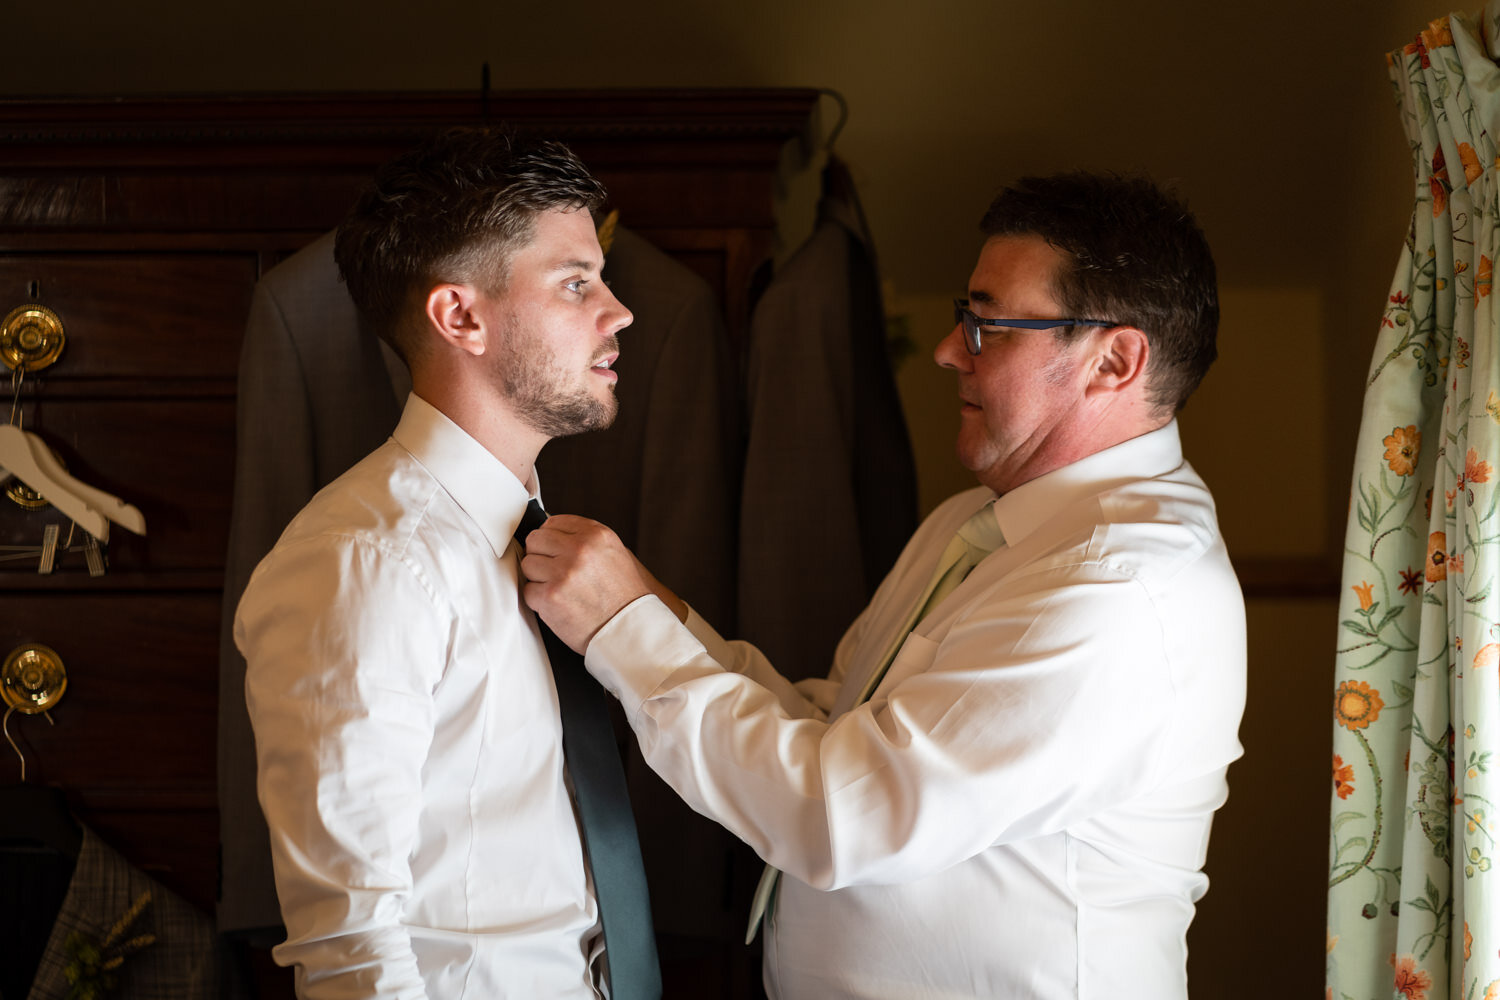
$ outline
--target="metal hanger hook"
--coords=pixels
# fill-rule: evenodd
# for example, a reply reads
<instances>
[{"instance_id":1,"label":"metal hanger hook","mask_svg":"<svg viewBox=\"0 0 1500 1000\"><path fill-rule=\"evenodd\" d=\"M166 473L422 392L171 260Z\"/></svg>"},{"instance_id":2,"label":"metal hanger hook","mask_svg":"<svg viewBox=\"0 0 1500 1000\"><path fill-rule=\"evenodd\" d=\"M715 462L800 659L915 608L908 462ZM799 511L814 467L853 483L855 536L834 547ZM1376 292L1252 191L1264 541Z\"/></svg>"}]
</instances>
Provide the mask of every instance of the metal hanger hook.
<instances>
[{"instance_id":1,"label":"metal hanger hook","mask_svg":"<svg viewBox=\"0 0 1500 1000\"><path fill-rule=\"evenodd\" d=\"M13 402L9 421L12 426L22 427L20 411L21 389L25 374L24 367L13 368L12 379L12 388Z\"/></svg>"},{"instance_id":2,"label":"metal hanger hook","mask_svg":"<svg viewBox=\"0 0 1500 1000\"><path fill-rule=\"evenodd\" d=\"M838 109L838 117L823 144L823 149L831 152L837 139L847 122L849 115L849 110L847 101L840 91L830 88L820 88L819 93L832 99L836 102Z\"/></svg>"},{"instance_id":3,"label":"metal hanger hook","mask_svg":"<svg viewBox=\"0 0 1500 1000\"><path fill-rule=\"evenodd\" d=\"M0 719L0 729L20 760L21 768L21 782L24 783L26 779L26 761L24 755L8 730L8 723L11 716L16 710L15 706L10 706L4 714L3 719Z\"/></svg>"}]
</instances>

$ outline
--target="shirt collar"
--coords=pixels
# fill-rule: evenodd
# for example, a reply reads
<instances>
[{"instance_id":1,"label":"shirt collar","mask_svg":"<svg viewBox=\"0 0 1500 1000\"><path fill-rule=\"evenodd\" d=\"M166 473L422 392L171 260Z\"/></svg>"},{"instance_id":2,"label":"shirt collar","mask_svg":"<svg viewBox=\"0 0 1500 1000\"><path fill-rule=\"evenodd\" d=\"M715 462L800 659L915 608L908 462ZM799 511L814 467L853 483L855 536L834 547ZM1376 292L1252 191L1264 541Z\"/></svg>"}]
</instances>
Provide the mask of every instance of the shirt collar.
<instances>
[{"instance_id":1,"label":"shirt collar","mask_svg":"<svg viewBox=\"0 0 1500 1000\"><path fill-rule=\"evenodd\" d=\"M1008 543L1014 544L1071 504L1087 496L1094 496L1124 484L1162 476L1180 467L1183 461L1177 422L1173 419L1165 426L1098 452L1016 487L998 498L994 507L998 521Z\"/></svg>"},{"instance_id":2,"label":"shirt collar","mask_svg":"<svg viewBox=\"0 0 1500 1000\"><path fill-rule=\"evenodd\" d=\"M523 484L500 460L443 413L414 393L409 398L392 437L415 457L480 528L497 557L506 551L530 499L539 496L539 481L534 469L530 485Z\"/></svg>"}]
</instances>

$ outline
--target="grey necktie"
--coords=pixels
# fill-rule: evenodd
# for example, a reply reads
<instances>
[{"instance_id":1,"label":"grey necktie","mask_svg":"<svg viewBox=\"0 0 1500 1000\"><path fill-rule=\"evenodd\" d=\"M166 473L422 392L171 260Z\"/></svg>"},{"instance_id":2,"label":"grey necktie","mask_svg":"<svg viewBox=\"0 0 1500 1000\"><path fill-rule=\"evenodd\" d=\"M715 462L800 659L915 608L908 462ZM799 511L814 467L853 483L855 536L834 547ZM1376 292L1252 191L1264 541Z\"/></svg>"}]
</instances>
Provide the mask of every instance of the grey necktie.
<instances>
[{"instance_id":1,"label":"grey necktie","mask_svg":"<svg viewBox=\"0 0 1500 1000\"><path fill-rule=\"evenodd\" d=\"M587 674L582 657L564 644L542 621L538 621L558 691L564 747L603 926L612 1000L658 1000L662 990L646 880L622 764L615 741L605 691ZM532 500L514 536L523 547L529 533L548 517L538 501Z\"/></svg>"}]
</instances>

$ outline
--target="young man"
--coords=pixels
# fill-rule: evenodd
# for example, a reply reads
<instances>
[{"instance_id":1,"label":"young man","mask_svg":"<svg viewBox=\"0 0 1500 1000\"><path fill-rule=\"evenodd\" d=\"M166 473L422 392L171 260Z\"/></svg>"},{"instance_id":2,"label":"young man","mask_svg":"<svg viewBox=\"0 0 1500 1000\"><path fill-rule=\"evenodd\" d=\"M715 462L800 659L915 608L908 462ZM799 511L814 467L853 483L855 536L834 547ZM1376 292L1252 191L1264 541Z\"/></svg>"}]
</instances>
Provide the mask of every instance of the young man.
<instances>
[{"instance_id":1,"label":"young man","mask_svg":"<svg viewBox=\"0 0 1500 1000\"><path fill-rule=\"evenodd\" d=\"M935 997L1031 1000L1186 1000L1185 933L1207 883L1202 873L1212 812L1223 803L1245 697L1243 601L1219 533L1211 495L1183 458L1174 416L1213 361L1218 312L1212 256L1190 213L1148 181L1076 174L1025 180L997 197L982 225L987 240L935 360L958 375L958 455L982 485L947 500L928 517L839 647L829 677L790 686L752 646L725 641L640 568L602 525L556 517L530 541L525 599L575 648L587 648L588 670L622 701L648 762L692 805L735 832L767 861L765 985L780 1000Z\"/></svg>"},{"instance_id":2,"label":"young man","mask_svg":"<svg viewBox=\"0 0 1500 1000\"><path fill-rule=\"evenodd\" d=\"M365 324L389 343L410 369L413 392L390 440L314 497L252 576L236 614L235 640L247 659L246 696L257 745L259 797L270 829L277 889L288 936L274 956L295 969L300 997L597 998L607 974L598 903L567 782L557 692L535 620L520 600L516 528L539 487L533 463L550 438L606 427L614 417L616 335L632 318L602 280L603 259L591 216L605 193L574 156L559 144L523 142L491 130L454 130L385 166L339 229L334 256ZM635 984L616 984L615 996L632 995Z\"/></svg>"}]
</instances>

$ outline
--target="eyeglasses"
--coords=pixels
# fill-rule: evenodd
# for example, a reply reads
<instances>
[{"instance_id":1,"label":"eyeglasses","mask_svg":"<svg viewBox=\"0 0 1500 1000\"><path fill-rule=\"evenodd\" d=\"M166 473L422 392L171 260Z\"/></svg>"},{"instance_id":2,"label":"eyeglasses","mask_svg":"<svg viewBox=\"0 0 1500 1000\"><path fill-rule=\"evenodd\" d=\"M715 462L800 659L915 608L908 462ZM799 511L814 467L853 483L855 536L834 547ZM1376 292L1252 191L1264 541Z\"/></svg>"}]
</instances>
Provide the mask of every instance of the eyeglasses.
<instances>
[{"instance_id":1,"label":"eyeglasses","mask_svg":"<svg viewBox=\"0 0 1500 1000\"><path fill-rule=\"evenodd\" d=\"M981 328L1004 328L1030 330L1046 330L1069 326L1087 326L1110 327L1118 325L1113 322L1095 319L992 319L978 316L968 308L969 299L954 299L954 321L962 326L966 348L971 355L979 355L981 351Z\"/></svg>"}]
</instances>

